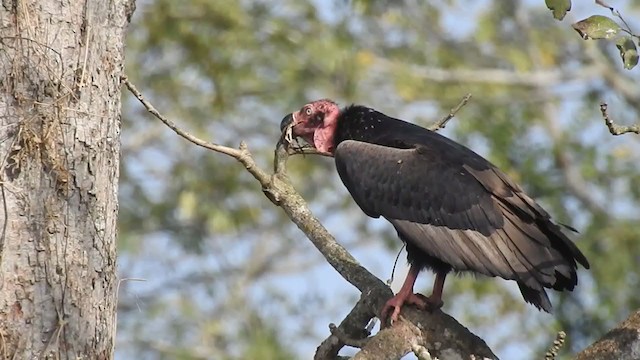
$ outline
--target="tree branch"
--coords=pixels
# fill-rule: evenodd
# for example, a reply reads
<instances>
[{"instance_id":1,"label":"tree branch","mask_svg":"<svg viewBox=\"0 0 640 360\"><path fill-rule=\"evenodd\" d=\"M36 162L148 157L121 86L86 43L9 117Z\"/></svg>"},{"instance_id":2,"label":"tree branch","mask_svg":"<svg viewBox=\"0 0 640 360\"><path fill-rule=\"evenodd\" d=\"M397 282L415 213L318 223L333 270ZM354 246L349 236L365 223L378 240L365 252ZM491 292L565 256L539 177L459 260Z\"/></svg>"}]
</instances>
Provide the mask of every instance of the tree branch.
<instances>
[{"instance_id":1,"label":"tree branch","mask_svg":"<svg viewBox=\"0 0 640 360\"><path fill-rule=\"evenodd\" d=\"M631 132L633 133L640 134L640 125L636 124L631 126L624 126L615 124L610 118L608 114L608 104L604 102L600 104L600 110L605 123L609 130L611 134L615 136Z\"/></svg>"},{"instance_id":2,"label":"tree branch","mask_svg":"<svg viewBox=\"0 0 640 360\"><path fill-rule=\"evenodd\" d=\"M290 154L282 138L276 147L274 163L275 174L271 175L258 167L244 142L236 149L201 140L180 128L156 110L124 75L121 81L148 111L180 136L197 145L233 157L245 166L247 170L260 184L265 195L276 205L282 208L291 220L301 229L334 269L346 280L361 291L361 298L352 311L336 329L347 337L354 339L362 339L364 326L375 316L380 317L380 311L387 300L392 296L392 292L388 286L362 266L334 238L313 215L305 202L289 181L284 171L287 158ZM496 358L484 341L477 337L451 317L440 311L430 313L405 307L402 312L402 320L381 331L369 340L356 357L358 359L398 359L412 350L415 344L423 346L431 353L444 360L447 354L455 354L461 358ZM345 344L333 333L318 349L315 359L335 359L338 352ZM463 103L451 112L462 107Z\"/></svg>"},{"instance_id":3,"label":"tree branch","mask_svg":"<svg viewBox=\"0 0 640 360\"><path fill-rule=\"evenodd\" d=\"M353 339L362 339L369 336L368 332L363 331L368 324L375 315L371 310L372 305L369 297L363 294L352 310L344 319L336 329L340 334ZM345 339L332 330L330 336L322 342L316 350L314 360L332 360L336 358L339 352L346 344ZM388 297L392 296L390 289L389 294L385 295Z\"/></svg>"},{"instance_id":4,"label":"tree branch","mask_svg":"<svg viewBox=\"0 0 640 360\"><path fill-rule=\"evenodd\" d=\"M432 357L442 360L455 359L498 359L483 340L472 333L452 317L440 310L432 312L421 311L413 307L404 307L399 321L392 326L382 330L368 341L364 347L357 353L353 360L367 359L368 360L399 359L408 353L413 352L417 345L426 349ZM383 300L379 305L380 310L384 304Z\"/></svg>"},{"instance_id":5,"label":"tree branch","mask_svg":"<svg viewBox=\"0 0 640 360\"><path fill-rule=\"evenodd\" d=\"M427 129L434 131L445 128L447 123L455 116L458 111L468 103L472 96L469 92L462 99L457 106L452 109L445 117L438 121L428 126Z\"/></svg>"},{"instance_id":6,"label":"tree branch","mask_svg":"<svg viewBox=\"0 0 640 360\"><path fill-rule=\"evenodd\" d=\"M615 328L611 330L601 338L578 354L575 359L578 360L607 360L630 359L637 359L639 355L640 343L640 311L639 309Z\"/></svg>"}]
</instances>

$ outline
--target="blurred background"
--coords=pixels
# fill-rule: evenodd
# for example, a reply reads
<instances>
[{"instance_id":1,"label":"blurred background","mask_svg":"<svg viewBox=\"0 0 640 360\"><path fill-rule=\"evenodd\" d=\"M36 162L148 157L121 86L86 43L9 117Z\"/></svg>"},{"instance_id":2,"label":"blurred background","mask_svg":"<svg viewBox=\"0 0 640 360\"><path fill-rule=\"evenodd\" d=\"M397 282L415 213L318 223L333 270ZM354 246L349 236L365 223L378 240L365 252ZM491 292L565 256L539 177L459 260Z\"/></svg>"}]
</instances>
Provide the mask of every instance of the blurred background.
<instances>
[{"instance_id":1,"label":"blurred background","mask_svg":"<svg viewBox=\"0 0 640 360\"><path fill-rule=\"evenodd\" d=\"M442 117L468 92L474 97L441 132L481 153L519 182L560 222L570 224L581 232L573 238L591 261L592 271L581 271L579 288L572 294L552 294L555 315L544 314L525 304L515 285L501 280L460 276L447 279L444 309L484 339L500 357L510 359L541 358L559 329L569 334L563 355L577 352L640 306L640 142L637 135L610 136L599 111L599 102L608 101L610 115L617 123L630 124L640 119L640 70L625 71L615 46L606 41L583 41L569 24L594 14L611 15L592 1L577 1L563 22L555 21L542 0L514 1L372 1L138 0L127 43L127 74L159 110L198 137L234 147L245 139L261 167L270 168L282 116L317 98L332 98L344 106L356 102L424 126ZM145 112L128 93L124 99L120 196L119 287L117 359L310 359L320 341L329 334L327 324L342 321L360 294L333 271L307 239L262 193L256 181L234 160L187 143ZM297 157L288 162L291 178L314 212L343 245L366 267L385 281L389 276L401 244L388 223L367 218L353 202L337 176L331 158ZM640 33L640 1L611 1L635 30ZM415 289L430 294L433 276L424 272ZM402 254L395 280L401 282L406 261Z\"/></svg>"}]
</instances>

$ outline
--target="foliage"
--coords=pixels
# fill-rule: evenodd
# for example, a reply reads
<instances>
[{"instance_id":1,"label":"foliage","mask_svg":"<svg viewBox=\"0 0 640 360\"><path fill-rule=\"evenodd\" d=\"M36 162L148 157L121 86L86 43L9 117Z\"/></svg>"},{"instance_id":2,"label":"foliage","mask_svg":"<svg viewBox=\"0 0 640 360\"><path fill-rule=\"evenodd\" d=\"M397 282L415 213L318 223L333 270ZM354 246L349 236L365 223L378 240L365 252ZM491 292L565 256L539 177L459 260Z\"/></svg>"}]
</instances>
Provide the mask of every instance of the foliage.
<instances>
[{"instance_id":1,"label":"foliage","mask_svg":"<svg viewBox=\"0 0 640 360\"><path fill-rule=\"evenodd\" d=\"M469 91L474 97L450 124L445 133L486 156L535 195L556 218L581 230L576 240L593 264L591 272L581 272L581 283L576 293L553 297L557 317L546 316L526 306L515 288L502 281L465 277L449 279L445 292L445 308L488 340L498 354L514 354L528 348L527 358L543 352L560 328L567 332L566 350L577 351L640 305L632 289L638 288L640 250L637 208L640 204L640 145L631 138L609 136L597 107L605 99L620 120L639 118L640 93L635 72L624 72L613 50L578 40L570 28L558 25L541 3L492 1L481 2L352 1L190 1L150 0L139 5L129 36L127 73L160 109L198 136L234 146L244 139L260 163L269 165L282 116L310 100L326 96L342 103L363 103L422 125L445 114ZM229 160L192 147L146 116L134 102L125 103L122 161L120 271L123 277L144 277L148 283L127 281L120 284L119 351L129 357L178 358L266 358L308 358L331 321L337 322L355 301L356 292L341 285L297 229L267 202L241 167ZM399 243L389 226L366 218L346 195L329 159L298 159L291 162L289 173L323 222L356 254L371 254L381 261L370 263L383 278L389 273ZM567 17L586 9L575 5Z\"/></svg>"},{"instance_id":2,"label":"foliage","mask_svg":"<svg viewBox=\"0 0 640 360\"><path fill-rule=\"evenodd\" d=\"M574 23L572 26L584 40L601 39L613 41L620 52L620 55L625 68L630 70L638 64L638 54L635 42L640 41L640 36L633 33L629 25L622 16L620 12L600 0L595 3L610 10L612 14L620 20L624 27L622 27L614 20L609 17L602 15L592 15L587 18ZM554 18L561 21L571 9L571 0L546 0L546 5L552 11Z\"/></svg>"}]
</instances>

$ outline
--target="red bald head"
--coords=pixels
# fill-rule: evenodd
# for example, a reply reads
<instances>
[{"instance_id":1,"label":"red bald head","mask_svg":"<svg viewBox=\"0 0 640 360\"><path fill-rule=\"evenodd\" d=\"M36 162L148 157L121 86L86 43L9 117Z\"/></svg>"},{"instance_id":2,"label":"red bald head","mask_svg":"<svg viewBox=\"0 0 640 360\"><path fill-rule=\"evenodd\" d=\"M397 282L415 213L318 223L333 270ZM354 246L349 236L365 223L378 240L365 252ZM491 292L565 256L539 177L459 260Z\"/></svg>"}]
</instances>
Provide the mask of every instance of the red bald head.
<instances>
[{"instance_id":1,"label":"red bald head","mask_svg":"<svg viewBox=\"0 0 640 360\"><path fill-rule=\"evenodd\" d=\"M290 116L293 122L292 133L293 137L301 137L310 144L314 146L318 151L330 155L335 151L334 136L337 125L337 120L340 113L340 109L336 103L327 99L323 99L314 101L303 106L300 110L289 115L282 121L284 122Z\"/></svg>"}]
</instances>

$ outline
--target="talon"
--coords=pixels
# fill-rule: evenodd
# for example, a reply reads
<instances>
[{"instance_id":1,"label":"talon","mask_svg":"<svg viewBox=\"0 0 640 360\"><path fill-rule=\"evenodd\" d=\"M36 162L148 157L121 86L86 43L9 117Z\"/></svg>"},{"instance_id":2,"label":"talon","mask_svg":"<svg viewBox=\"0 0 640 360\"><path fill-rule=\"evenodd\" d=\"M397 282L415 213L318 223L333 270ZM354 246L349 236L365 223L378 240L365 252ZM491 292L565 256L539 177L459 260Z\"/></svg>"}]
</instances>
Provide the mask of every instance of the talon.
<instances>
[{"instance_id":1,"label":"talon","mask_svg":"<svg viewBox=\"0 0 640 360\"><path fill-rule=\"evenodd\" d=\"M401 309L404 304L415 305L418 309L432 312L439 309L443 306L442 295L442 290L446 273L436 273L436 277L434 285L434 290L431 296L425 296L421 294L413 294L413 288L419 269L411 265L409 273L400 291L393 297L386 302L381 312L381 321L384 328L388 319L391 326L398 319ZM389 316L390 311L391 315Z\"/></svg>"},{"instance_id":2,"label":"talon","mask_svg":"<svg viewBox=\"0 0 640 360\"><path fill-rule=\"evenodd\" d=\"M422 310L426 309L428 306L428 302L424 300L428 298L423 295L410 293L408 294L399 293L395 296L387 301L382 311L382 315L384 323L388 317L391 325L396 321L397 321L403 304L414 305ZM391 308L393 311L390 316L387 316Z\"/></svg>"}]
</instances>

